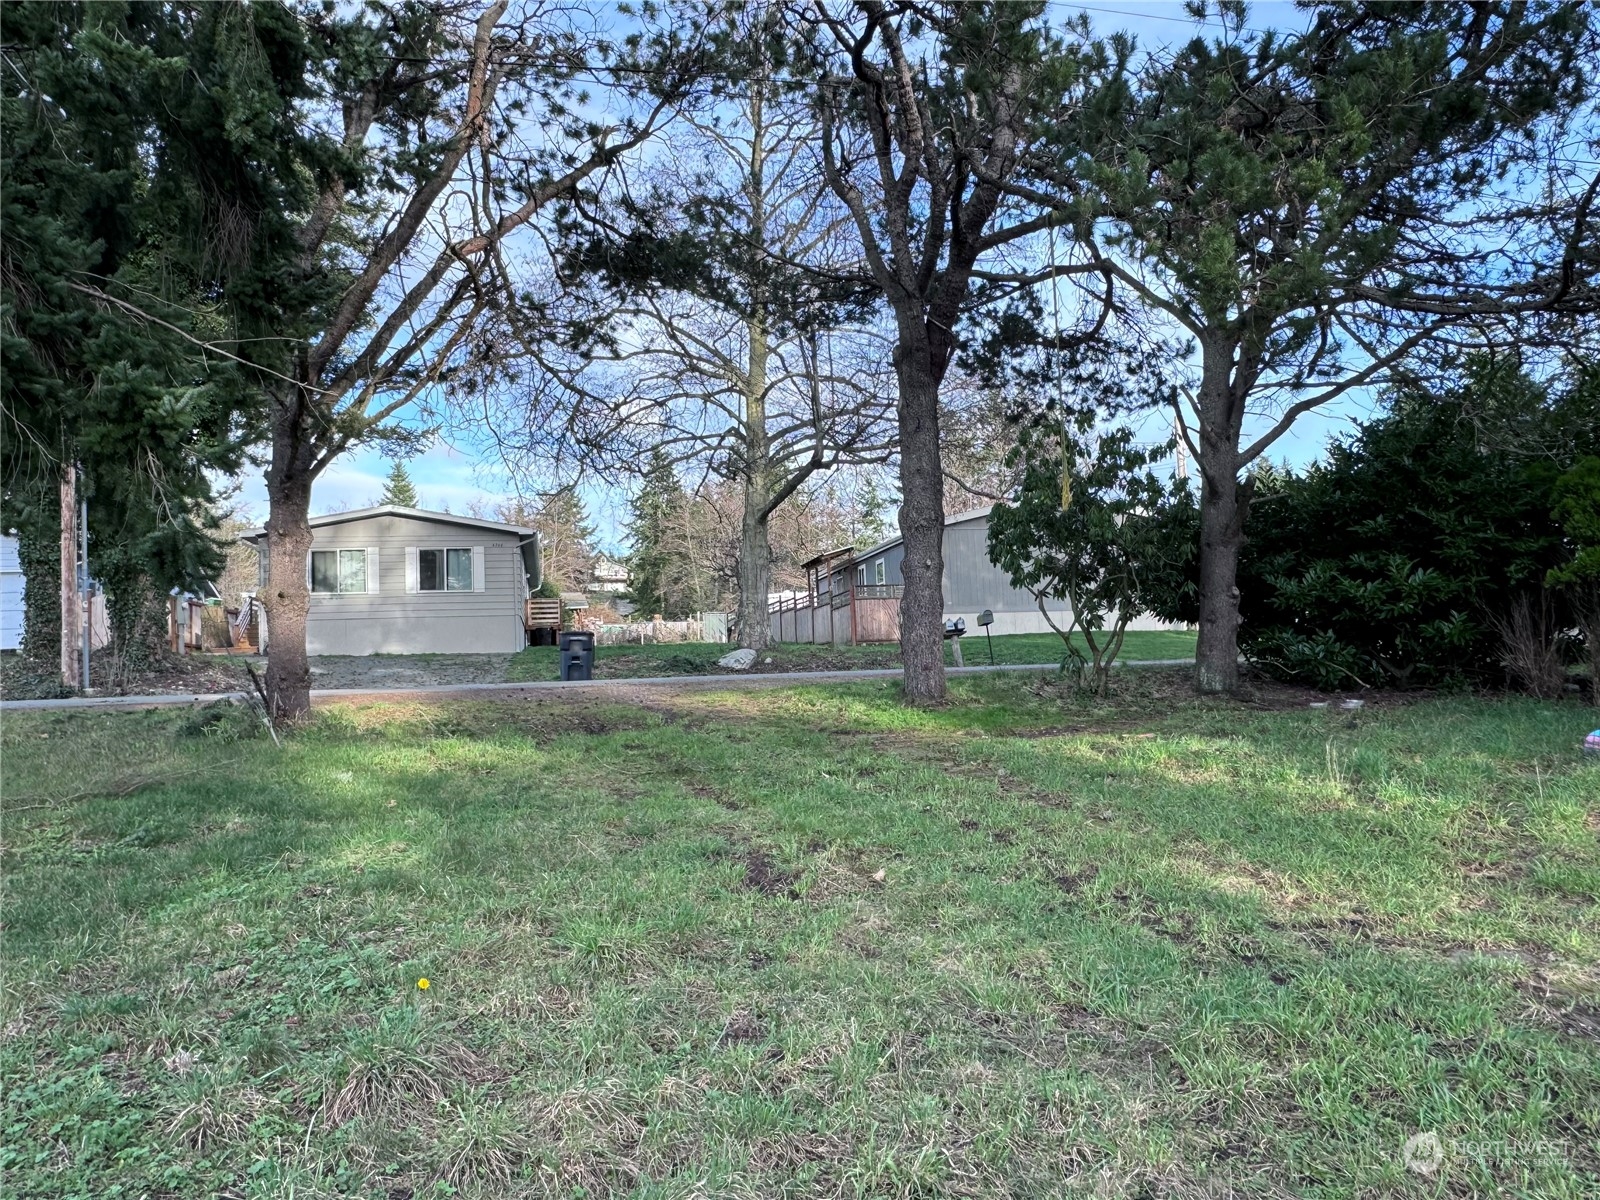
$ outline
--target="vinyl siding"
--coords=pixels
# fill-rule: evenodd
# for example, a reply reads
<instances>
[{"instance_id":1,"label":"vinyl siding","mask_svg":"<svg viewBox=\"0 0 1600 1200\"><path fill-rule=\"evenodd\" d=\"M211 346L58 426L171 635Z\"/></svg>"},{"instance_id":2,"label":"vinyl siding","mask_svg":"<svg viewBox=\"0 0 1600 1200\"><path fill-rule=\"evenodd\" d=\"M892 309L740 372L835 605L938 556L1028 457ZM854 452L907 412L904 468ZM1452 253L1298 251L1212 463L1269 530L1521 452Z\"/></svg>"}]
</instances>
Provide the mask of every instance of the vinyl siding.
<instances>
[{"instance_id":1,"label":"vinyl siding","mask_svg":"<svg viewBox=\"0 0 1600 1200\"><path fill-rule=\"evenodd\" d=\"M992 633L1046 632L1050 628L1029 591L1013 587L1005 573L989 560L987 544L988 528L987 514L945 526L943 547L944 565L943 583L945 619L964 618L970 631L977 632L976 617L983 609L990 609L995 617ZM898 542L855 561L848 570L852 579L856 566L866 565L869 585L874 577L874 565L879 558L884 559L887 584L903 585L904 545ZM1068 607L1064 602L1050 602L1050 611L1058 623L1065 624Z\"/></svg>"},{"instance_id":2,"label":"vinyl siding","mask_svg":"<svg viewBox=\"0 0 1600 1200\"><path fill-rule=\"evenodd\" d=\"M988 553L988 515L982 514L945 526L943 546L944 565L943 584L945 619L965 618L970 634L981 632L975 621L978 613L987 608L994 613L993 634L1050 632L1050 628L1031 593L1011 585L1008 576L990 561ZM879 551L868 553L832 576L839 586L855 576L856 566L866 566L868 586L875 581L874 565L881 558L885 563L886 584L903 586L904 543L897 542ZM1158 630L1180 628L1143 613L1129 624L1131 630ZM1048 601L1049 612L1058 625L1066 627L1070 607L1063 601Z\"/></svg>"},{"instance_id":3,"label":"vinyl siding","mask_svg":"<svg viewBox=\"0 0 1600 1200\"><path fill-rule=\"evenodd\" d=\"M997 612L1027 610L1037 615L1037 604L1030 592L1012 586L1006 573L990 561L987 548L988 526L987 516L948 526L944 532L944 588L946 609L959 615L973 614L987 607Z\"/></svg>"},{"instance_id":4,"label":"vinyl siding","mask_svg":"<svg viewBox=\"0 0 1600 1200\"><path fill-rule=\"evenodd\" d=\"M447 653L515 652L524 646L523 609L526 585L516 534L385 514L314 529L314 550L377 548L378 552L378 593L312 594L307 633L310 654ZM407 592L407 548L483 548L484 591Z\"/></svg>"}]
</instances>

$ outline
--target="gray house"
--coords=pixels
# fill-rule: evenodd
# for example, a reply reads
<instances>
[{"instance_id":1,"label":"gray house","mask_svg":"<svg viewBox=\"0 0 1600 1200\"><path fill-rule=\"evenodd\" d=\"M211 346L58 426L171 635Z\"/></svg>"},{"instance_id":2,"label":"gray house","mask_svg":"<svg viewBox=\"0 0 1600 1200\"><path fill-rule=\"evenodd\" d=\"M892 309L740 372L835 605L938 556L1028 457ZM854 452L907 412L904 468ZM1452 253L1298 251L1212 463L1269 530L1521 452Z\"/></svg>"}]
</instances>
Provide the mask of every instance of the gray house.
<instances>
[{"instance_id":1,"label":"gray house","mask_svg":"<svg viewBox=\"0 0 1600 1200\"><path fill-rule=\"evenodd\" d=\"M494 521L392 505L382 506L310 518L314 539L305 567L311 595L306 637L310 654L465 653L514 652L526 645L526 600L541 582L538 537L532 529ZM266 532L257 528L241 535L260 552L260 590L268 590Z\"/></svg>"},{"instance_id":2,"label":"gray house","mask_svg":"<svg viewBox=\"0 0 1600 1200\"><path fill-rule=\"evenodd\" d=\"M899 632L898 608L903 587L904 540L898 535L862 552L851 547L821 555L804 566L808 573L808 590L773 607L770 617L773 638L780 641L844 644L898 640ZM1040 633L1052 631L1031 592L1011 586L1007 574L989 560L987 544L990 506L949 516L945 521L943 588L946 621L963 617L970 632L977 632L976 616L985 609L993 612L992 634ZM1070 608L1063 600L1047 603L1052 620L1065 628ZM1164 629L1172 627L1146 615L1131 621L1129 629Z\"/></svg>"},{"instance_id":3,"label":"gray house","mask_svg":"<svg viewBox=\"0 0 1600 1200\"><path fill-rule=\"evenodd\" d=\"M1007 575L990 561L987 544L990 506L946 517L943 543L945 620L962 617L975 632L977 614L987 608L994 613L993 634L1050 632L1033 594L1012 586ZM903 539L898 535L855 556L851 564L857 586L883 585L894 589L896 600L903 583L901 566L905 551ZM1069 607L1065 602L1049 602L1053 618L1064 625Z\"/></svg>"}]
</instances>

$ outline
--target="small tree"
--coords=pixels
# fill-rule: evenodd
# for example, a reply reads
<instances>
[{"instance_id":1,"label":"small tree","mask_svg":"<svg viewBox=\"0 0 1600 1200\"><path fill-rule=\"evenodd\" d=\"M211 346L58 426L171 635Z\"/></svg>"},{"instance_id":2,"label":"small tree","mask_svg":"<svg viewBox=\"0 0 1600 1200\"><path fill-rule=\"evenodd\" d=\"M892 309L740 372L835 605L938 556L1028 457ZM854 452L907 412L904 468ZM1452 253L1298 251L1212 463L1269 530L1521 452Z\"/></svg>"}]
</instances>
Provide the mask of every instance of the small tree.
<instances>
[{"instance_id":1,"label":"small tree","mask_svg":"<svg viewBox=\"0 0 1600 1200\"><path fill-rule=\"evenodd\" d=\"M580 590L589 583L597 553L595 546L596 528L590 520L583 500L573 488L564 488L551 493L535 506L520 501L500 506L495 513L499 520L532 528L538 532L544 578L557 589Z\"/></svg>"},{"instance_id":2,"label":"small tree","mask_svg":"<svg viewBox=\"0 0 1600 1200\"><path fill-rule=\"evenodd\" d=\"M1185 480L1166 481L1150 468L1172 448L1141 446L1126 427L1095 435L1088 428L1088 416L1069 421L1078 428L1050 429L1045 423L1024 431L1015 454L1024 469L1023 479L1015 502L997 504L990 515L990 558L1009 574L1012 584L1031 592L1047 622L1061 637L1081 684L1102 697L1109 693L1109 677L1131 619L1150 608L1150 594L1178 574L1194 552L1195 506ZM1058 624L1045 603L1053 599L1070 605L1065 625ZM1081 634L1087 657L1072 638Z\"/></svg>"},{"instance_id":3,"label":"small tree","mask_svg":"<svg viewBox=\"0 0 1600 1200\"><path fill-rule=\"evenodd\" d=\"M680 606L674 585L676 560L681 557L681 546L674 538L676 519L687 500L668 454L658 449L652 455L639 491L633 502L627 532L634 545L628 559L631 599L644 617L659 613L669 617L676 617Z\"/></svg>"},{"instance_id":4,"label":"small tree","mask_svg":"<svg viewBox=\"0 0 1600 1200\"><path fill-rule=\"evenodd\" d=\"M380 498L380 503L411 508L420 508L420 497L402 461L396 461L390 470L383 493Z\"/></svg>"}]
</instances>

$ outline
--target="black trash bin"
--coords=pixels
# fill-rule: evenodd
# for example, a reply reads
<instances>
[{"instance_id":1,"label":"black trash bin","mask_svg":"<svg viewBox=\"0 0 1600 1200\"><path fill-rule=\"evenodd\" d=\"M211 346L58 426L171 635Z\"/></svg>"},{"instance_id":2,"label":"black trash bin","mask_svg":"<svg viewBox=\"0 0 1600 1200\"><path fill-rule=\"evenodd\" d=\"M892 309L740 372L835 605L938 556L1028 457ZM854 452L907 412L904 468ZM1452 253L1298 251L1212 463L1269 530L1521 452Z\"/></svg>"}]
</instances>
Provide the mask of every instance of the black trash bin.
<instances>
[{"instance_id":1,"label":"black trash bin","mask_svg":"<svg viewBox=\"0 0 1600 1200\"><path fill-rule=\"evenodd\" d=\"M562 631L558 636L559 678L563 681L584 681L593 679L593 668L595 641L595 633L586 631Z\"/></svg>"}]
</instances>

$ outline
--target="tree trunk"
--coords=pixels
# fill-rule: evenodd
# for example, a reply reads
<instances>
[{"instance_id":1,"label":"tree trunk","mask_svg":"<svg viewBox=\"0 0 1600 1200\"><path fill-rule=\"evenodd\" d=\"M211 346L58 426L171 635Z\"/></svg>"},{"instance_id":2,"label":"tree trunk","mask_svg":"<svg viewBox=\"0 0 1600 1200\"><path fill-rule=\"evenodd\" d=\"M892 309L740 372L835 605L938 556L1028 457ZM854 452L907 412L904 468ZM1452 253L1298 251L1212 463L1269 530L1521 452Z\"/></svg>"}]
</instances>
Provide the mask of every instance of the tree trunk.
<instances>
[{"instance_id":1,"label":"tree trunk","mask_svg":"<svg viewBox=\"0 0 1600 1200\"><path fill-rule=\"evenodd\" d=\"M84 617L82 610L78 565L79 553L78 509L76 468L70 464L64 467L59 496L60 520L60 668L64 687L75 691L88 687L88 681L82 678L81 641Z\"/></svg>"},{"instance_id":2,"label":"tree trunk","mask_svg":"<svg viewBox=\"0 0 1600 1200\"><path fill-rule=\"evenodd\" d=\"M1227 693L1236 690L1239 681L1238 638L1240 595L1237 583L1238 562L1244 542L1243 527L1248 504L1247 487L1232 478L1215 489L1208 477L1202 484L1200 582L1200 618L1196 657L1196 688L1202 693Z\"/></svg>"},{"instance_id":3,"label":"tree trunk","mask_svg":"<svg viewBox=\"0 0 1600 1200\"><path fill-rule=\"evenodd\" d=\"M274 718L293 720L306 716L310 709L310 675L306 639L310 599L307 564L312 542L309 518L314 460L309 438L298 415L304 408L291 402L274 404L274 453L266 477L269 506L267 533L268 580L261 598L268 620L268 658L264 685Z\"/></svg>"},{"instance_id":4,"label":"tree trunk","mask_svg":"<svg viewBox=\"0 0 1600 1200\"><path fill-rule=\"evenodd\" d=\"M767 374L770 351L769 334L759 305L747 323L748 356L744 382L744 437L743 458L744 492L738 565L738 638L740 647L760 651L770 644L768 597L771 587L771 551L768 520L771 497L769 456L771 452L767 428L766 405ZM752 226L757 235L763 234L759 193L754 197ZM752 178L760 185L759 140L752 163Z\"/></svg>"},{"instance_id":5,"label":"tree trunk","mask_svg":"<svg viewBox=\"0 0 1600 1200\"><path fill-rule=\"evenodd\" d=\"M772 574L772 558L767 517L763 513L767 497L753 485L747 484L744 501L738 563L738 602L737 621L739 646L758 651L766 649L771 642L768 604Z\"/></svg>"},{"instance_id":6,"label":"tree trunk","mask_svg":"<svg viewBox=\"0 0 1600 1200\"><path fill-rule=\"evenodd\" d=\"M943 639L942 543L944 516L938 404L939 388L929 364L924 331L903 322L895 362L899 391L900 478L902 497L899 518L904 550L901 568L904 587L900 607L900 637L906 702L917 704L940 704L946 697Z\"/></svg>"},{"instance_id":7,"label":"tree trunk","mask_svg":"<svg viewBox=\"0 0 1600 1200\"><path fill-rule=\"evenodd\" d=\"M1202 377L1199 395L1201 498L1200 611L1196 659L1196 689L1203 694L1231 693L1239 686L1238 637L1240 601L1237 577L1250 489L1238 480L1239 441L1243 416L1241 381L1235 377L1233 345L1219 339L1202 343Z\"/></svg>"}]
</instances>

